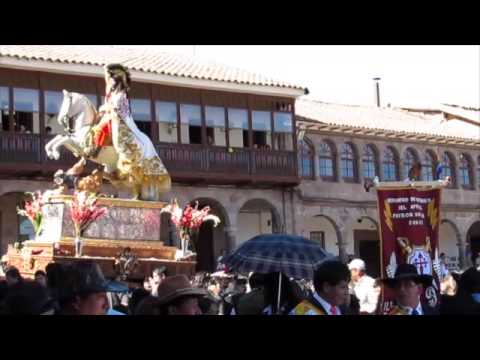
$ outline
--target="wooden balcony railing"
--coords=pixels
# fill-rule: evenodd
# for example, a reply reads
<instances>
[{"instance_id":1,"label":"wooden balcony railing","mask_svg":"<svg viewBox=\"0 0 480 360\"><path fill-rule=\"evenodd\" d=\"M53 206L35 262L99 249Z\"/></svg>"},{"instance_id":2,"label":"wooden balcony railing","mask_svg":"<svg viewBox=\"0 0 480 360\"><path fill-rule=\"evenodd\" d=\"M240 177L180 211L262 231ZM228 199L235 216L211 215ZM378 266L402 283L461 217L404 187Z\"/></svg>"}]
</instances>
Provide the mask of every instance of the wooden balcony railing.
<instances>
[{"instance_id":1,"label":"wooden balcony railing","mask_svg":"<svg viewBox=\"0 0 480 360\"><path fill-rule=\"evenodd\" d=\"M296 156L294 152L236 148L230 151L222 147L205 147L201 145L159 143L155 145L159 155L173 178L178 177L184 177L190 174L196 174L198 178L203 174L209 174L210 178L217 175L226 179L234 180L235 176L254 180L258 176L265 178L272 177L273 182L281 182L285 180L295 183L298 179L296 172ZM12 164L19 163L28 170L28 164L34 164L47 172L54 168L70 166L77 160L72 153L61 147L61 156L58 161L48 159L44 149L45 145L52 137L42 139L38 134L14 134L5 132L0 134L0 172L2 171L1 164L6 163ZM284 180L276 181L274 177L282 178Z\"/></svg>"}]
</instances>

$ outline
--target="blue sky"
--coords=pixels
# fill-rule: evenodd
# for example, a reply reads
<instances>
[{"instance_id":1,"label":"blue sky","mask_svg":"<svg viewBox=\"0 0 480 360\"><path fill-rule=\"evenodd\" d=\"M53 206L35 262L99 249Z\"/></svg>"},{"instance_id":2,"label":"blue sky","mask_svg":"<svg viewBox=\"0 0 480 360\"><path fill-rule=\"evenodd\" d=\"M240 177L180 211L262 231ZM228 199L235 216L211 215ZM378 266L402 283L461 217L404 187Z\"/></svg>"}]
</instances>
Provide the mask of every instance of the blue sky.
<instances>
[{"instance_id":1,"label":"blue sky","mask_svg":"<svg viewBox=\"0 0 480 360\"><path fill-rule=\"evenodd\" d=\"M201 59L211 60L252 71L283 80L297 83L308 87L310 91L309 98L336 103L374 105L374 86L373 77L381 77L381 104L430 106L440 103L456 104L480 108L480 46L356 46L289 45L285 46L257 45L196 45L195 56ZM165 51L189 55L193 55L194 45L150 45L146 47Z\"/></svg>"}]
</instances>

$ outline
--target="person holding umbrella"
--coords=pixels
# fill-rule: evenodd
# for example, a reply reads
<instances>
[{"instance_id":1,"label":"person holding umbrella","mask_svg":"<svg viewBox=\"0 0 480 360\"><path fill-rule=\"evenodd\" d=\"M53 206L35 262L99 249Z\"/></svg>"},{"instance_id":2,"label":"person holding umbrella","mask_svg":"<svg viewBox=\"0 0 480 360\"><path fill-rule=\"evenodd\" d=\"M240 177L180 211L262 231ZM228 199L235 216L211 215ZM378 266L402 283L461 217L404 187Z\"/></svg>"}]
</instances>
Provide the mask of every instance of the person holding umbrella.
<instances>
[{"instance_id":1,"label":"person holding umbrella","mask_svg":"<svg viewBox=\"0 0 480 360\"><path fill-rule=\"evenodd\" d=\"M269 286L265 283L266 287L276 292L275 299L276 306L271 306L271 310L266 309L264 310L281 315L284 302L282 298L286 295L282 289L285 287L290 288L292 284L291 279L312 279L314 274L315 268L325 261L334 258L334 256L325 251L319 244L303 237L285 234L265 234L256 236L240 245L237 249L223 260L224 265L231 271L242 273L256 272L260 274L274 274L276 286ZM267 305L272 305L271 292L266 292L267 296Z\"/></svg>"},{"instance_id":2,"label":"person holding umbrella","mask_svg":"<svg viewBox=\"0 0 480 360\"><path fill-rule=\"evenodd\" d=\"M348 285L351 275L347 266L340 261L330 260L321 264L316 270L314 274L314 285L315 291L306 299L300 302L290 313L290 315L341 315L345 312L345 308L341 309L349 295L349 290Z\"/></svg>"}]
</instances>

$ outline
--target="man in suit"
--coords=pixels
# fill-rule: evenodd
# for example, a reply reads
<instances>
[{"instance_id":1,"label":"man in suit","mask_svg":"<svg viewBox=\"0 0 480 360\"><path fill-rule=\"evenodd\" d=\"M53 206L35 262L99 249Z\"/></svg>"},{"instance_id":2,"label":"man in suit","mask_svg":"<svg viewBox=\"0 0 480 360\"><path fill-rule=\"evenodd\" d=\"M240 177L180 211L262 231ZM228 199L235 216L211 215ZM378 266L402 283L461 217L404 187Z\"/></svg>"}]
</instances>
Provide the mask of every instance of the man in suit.
<instances>
[{"instance_id":1,"label":"man in suit","mask_svg":"<svg viewBox=\"0 0 480 360\"><path fill-rule=\"evenodd\" d=\"M326 261L317 268L314 275L314 285L315 291L304 300L297 305L290 313L290 315L340 315L345 314L345 304L346 300L349 296L349 290L348 285L351 275L347 266L339 261Z\"/></svg>"},{"instance_id":2,"label":"man in suit","mask_svg":"<svg viewBox=\"0 0 480 360\"><path fill-rule=\"evenodd\" d=\"M421 295L426 288L432 285L433 277L425 274L418 274L417 269L413 264L399 264L396 270L394 277L381 279L382 283L394 291L396 304L388 314L389 315L438 315L438 308L433 308L426 303L421 302Z\"/></svg>"}]
</instances>

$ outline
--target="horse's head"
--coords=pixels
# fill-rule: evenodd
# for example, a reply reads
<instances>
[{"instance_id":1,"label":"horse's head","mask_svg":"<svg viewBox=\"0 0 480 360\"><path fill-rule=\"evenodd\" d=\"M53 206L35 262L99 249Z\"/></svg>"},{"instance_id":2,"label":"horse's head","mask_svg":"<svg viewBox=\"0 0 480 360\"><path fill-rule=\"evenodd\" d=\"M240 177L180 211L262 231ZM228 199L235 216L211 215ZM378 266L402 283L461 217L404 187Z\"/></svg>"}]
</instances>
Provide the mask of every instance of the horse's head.
<instances>
[{"instance_id":1,"label":"horse's head","mask_svg":"<svg viewBox=\"0 0 480 360\"><path fill-rule=\"evenodd\" d=\"M57 118L58 123L64 126L67 132L71 133L74 131L69 124L73 123L73 127L91 125L95 119L96 109L86 96L73 92L69 92L63 89L63 95L64 97ZM82 124L77 124L77 119L82 117ZM80 115L84 114L85 116L81 117Z\"/></svg>"}]
</instances>

